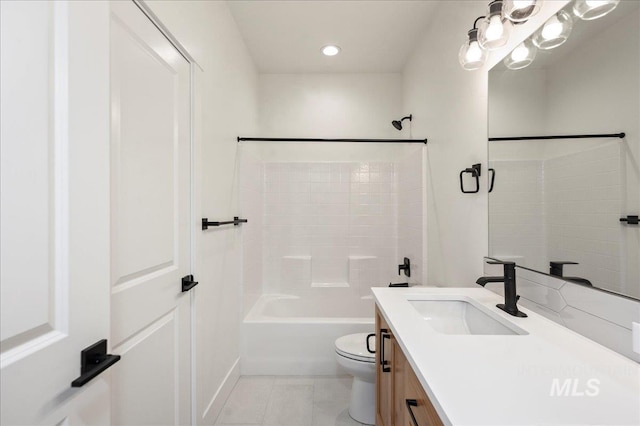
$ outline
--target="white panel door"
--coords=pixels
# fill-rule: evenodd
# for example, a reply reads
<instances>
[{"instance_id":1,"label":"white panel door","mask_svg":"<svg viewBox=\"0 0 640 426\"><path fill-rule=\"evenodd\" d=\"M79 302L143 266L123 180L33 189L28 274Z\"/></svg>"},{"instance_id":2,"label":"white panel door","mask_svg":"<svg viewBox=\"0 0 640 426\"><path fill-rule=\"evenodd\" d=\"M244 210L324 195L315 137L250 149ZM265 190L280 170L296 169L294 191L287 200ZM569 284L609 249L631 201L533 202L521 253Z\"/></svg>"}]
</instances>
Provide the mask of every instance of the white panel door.
<instances>
[{"instance_id":1,"label":"white panel door","mask_svg":"<svg viewBox=\"0 0 640 426\"><path fill-rule=\"evenodd\" d=\"M181 292L181 278L190 272L190 65L132 1L111 2L111 245L111 340L114 352L123 356L118 369L114 373L112 392L114 423L126 425L159 424L190 424L190 337L191 317L190 292Z\"/></svg>"},{"instance_id":2,"label":"white panel door","mask_svg":"<svg viewBox=\"0 0 640 426\"><path fill-rule=\"evenodd\" d=\"M118 364L81 388L72 388L70 383L80 375L80 351L109 334L109 259L108 204L109 200L108 121L108 7L101 3L90 5L84 2L0 1L0 100L1 128L0 249L0 367L1 397L0 424L109 424L109 376Z\"/></svg>"}]
</instances>

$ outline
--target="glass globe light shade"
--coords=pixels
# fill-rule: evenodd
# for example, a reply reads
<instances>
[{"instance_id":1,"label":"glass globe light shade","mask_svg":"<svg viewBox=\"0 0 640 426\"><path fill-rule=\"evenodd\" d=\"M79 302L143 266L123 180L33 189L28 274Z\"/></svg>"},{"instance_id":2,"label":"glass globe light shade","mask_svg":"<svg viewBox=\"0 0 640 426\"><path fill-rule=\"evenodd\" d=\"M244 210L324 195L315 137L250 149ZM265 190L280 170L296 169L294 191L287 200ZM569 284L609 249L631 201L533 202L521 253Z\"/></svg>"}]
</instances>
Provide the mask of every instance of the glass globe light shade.
<instances>
[{"instance_id":1,"label":"glass globe light shade","mask_svg":"<svg viewBox=\"0 0 640 426\"><path fill-rule=\"evenodd\" d=\"M477 37L478 29L473 29L468 32L468 40L460 47L458 58L460 63L465 70L475 70L481 68L484 64L488 56L486 51L480 47Z\"/></svg>"},{"instance_id":2,"label":"glass globe light shade","mask_svg":"<svg viewBox=\"0 0 640 426\"><path fill-rule=\"evenodd\" d=\"M519 45L504 59L504 63L507 68L512 70L516 70L524 68L528 66L534 61L537 52L537 48L533 45L532 41L528 39Z\"/></svg>"},{"instance_id":3,"label":"glass globe light shade","mask_svg":"<svg viewBox=\"0 0 640 426\"><path fill-rule=\"evenodd\" d=\"M537 30L532 39L534 45L541 50L547 50L552 49L561 45L567 40L572 30L573 20L571 16L566 11L561 11L550 18L542 27Z\"/></svg>"},{"instance_id":4,"label":"glass globe light shade","mask_svg":"<svg viewBox=\"0 0 640 426\"><path fill-rule=\"evenodd\" d=\"M621 0L576 0L573 7L573 13L582 20L593 20L604 16L614 10Z\"/></svg>"},{"instance_id":5,"label":"glass globe light shade","mask_svg":"<svg viewBox=\"0 0 640 426\"><path fill-rule=\"evenodd\" d=\"M538 13L543 2L543 0L504 0L503 5L503 15L512 22L524 22L533 16Z\"/></svg>"},{"instance_id":6,"label":"glass globe light shade","mask_svg":"<svg viewBox=\"0 0 640 426\"><path fill-rule=\"evenodd\" d=\"M500 0L491 2L489 6L489 11L486 17L482 20L478 26L478 40L481 47L487 50L494 50L503 47L507 42L512 30L513 24L508 20L503 17L502 10L503 2Z\"/></svg>"}]
</instances>

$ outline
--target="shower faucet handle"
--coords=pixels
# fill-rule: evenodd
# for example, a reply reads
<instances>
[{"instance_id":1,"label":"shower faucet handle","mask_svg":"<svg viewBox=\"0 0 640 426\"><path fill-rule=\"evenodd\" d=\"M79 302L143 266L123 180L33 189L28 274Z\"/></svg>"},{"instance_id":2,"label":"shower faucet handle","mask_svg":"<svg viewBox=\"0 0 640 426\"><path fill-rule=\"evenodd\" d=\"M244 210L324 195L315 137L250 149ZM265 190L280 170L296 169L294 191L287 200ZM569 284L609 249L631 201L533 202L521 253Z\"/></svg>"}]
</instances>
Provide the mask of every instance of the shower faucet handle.
<instances>
[{"instance_id":1,"label":"shower faucet handle","mask_svg":"<svg viewBox=\"0 0 640 426\"><path fill-rule=\"evenodd\" d=\"M404 275L408 277L412 276L411 275L411 272L410 259L406 257L404 257L404 263L399 265L398 268L398 275L401 275L402 271L404 271Z\"/></svg>"}]
</instances>

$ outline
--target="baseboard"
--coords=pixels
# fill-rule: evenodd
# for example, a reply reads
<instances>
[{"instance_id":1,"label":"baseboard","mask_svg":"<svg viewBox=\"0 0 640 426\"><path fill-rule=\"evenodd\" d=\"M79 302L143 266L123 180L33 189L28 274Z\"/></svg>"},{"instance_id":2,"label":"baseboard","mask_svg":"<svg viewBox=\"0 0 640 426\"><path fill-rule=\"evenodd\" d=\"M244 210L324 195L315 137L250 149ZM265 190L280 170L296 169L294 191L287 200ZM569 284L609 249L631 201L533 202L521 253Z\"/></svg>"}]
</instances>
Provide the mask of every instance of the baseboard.
<instances>
[{"instance_id":1,"label":"baseboard","mask_svg":"<svg viewBox=\"0 0 640 426\"><path fill-rule=\"evenodd\" d=\"M238 358L234 363L204 411L200 421L196 422L197 424L210 425L214 424L222 409L226 401L233 389L240 376L240 359Z\"/></svg>"}]
</instances>

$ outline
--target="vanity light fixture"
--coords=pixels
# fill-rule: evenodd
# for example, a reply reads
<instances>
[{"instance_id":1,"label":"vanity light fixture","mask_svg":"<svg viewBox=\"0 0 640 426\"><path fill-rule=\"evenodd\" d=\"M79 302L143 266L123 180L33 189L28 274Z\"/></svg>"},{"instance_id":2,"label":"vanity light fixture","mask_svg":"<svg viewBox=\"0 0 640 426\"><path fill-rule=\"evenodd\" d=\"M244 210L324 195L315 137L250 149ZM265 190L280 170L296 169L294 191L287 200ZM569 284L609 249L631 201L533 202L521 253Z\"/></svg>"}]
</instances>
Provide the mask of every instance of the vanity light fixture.
<instances>
[{"instance_id":1,"label":"vanity light fixture","mask_svg":"<svg viewBox=\"0 0 640 426\"><path fill-rule=\"evenodd\" d=\"M504 0L503 5L503 13L506 18L515 23L523 23L533 16L538 13L543 2L542 0Z\"/></svg>"},{"instance_id":2,"label":"vanity light fixture","mask_svg":"<svg viewBox=\"0 0 640 426\"><path fill-rule=\"evenodd\" d=\"M533 43L529 38L515 48L503 61L505 65L508 69L515 70L521 69L526 67L530 65L534 60L536 56L537 50Z\"/></svg>"},{"instance_id":3,"label":"vanity light fixture","mask_svg":"<svg viewBox=\"0 0 640 426\"><path fill-rule=\"evenodd\" d=\"M326 56L334 56L338 54L341 50L339 46L333 45L327 45L322 48L322 53Z\"/></svg>"},{"instance_id":4,"label":"vanity light fixture","mask_svg":"<svg viewBox=\"0 0 640 426\"><path fill-rule=\"evenodd\" d=\"M541 28L537 30L532 39L534 45L542 50L547 50L552 49L561 45L567 40L572 30L573 20L570 14L563 10L550 18Z\"/></svg>"},{"instance_id":5,"label":"vanity light fixture","mask_svg":"<svg viewBox=\"0 0 640 426\"><path fill-rule=\"evenodd\" d=\"M502 47L507 43L513 24L503 16L503 0L494 0L489 4L487 16L482 20L478 26L478 33L477 38L480 45L483 49L490 50L494 50Z\"/></svg>"},{"instance_id":6,"label":"vanity light fixture","mask_svg":"<svg viewBox=\"0 0 640 426\"><path fill-rule=\"evenodd\" d=\"M474 27L468 31L468 39L460 48L458 57L460 63L465 70L475 70L481 68L484 64L488 56L487 51L482 48L481 47L478 41L478 30L474 22ZM485 17L481 17L480 19Z\"/></svg>"},{"instance_id":7,"label":"vanity light fixture","mask_svg":"<svg viewBox=\"0 0 640 426\"><path fill-rule=\"evenodd\" d=\"M620 1L621 0L576 0L573 7L573 13L582 20L593 20L605 16L616 8Z\"/></svg>"}]
</instances>

